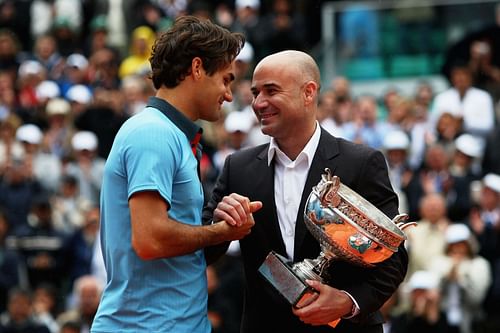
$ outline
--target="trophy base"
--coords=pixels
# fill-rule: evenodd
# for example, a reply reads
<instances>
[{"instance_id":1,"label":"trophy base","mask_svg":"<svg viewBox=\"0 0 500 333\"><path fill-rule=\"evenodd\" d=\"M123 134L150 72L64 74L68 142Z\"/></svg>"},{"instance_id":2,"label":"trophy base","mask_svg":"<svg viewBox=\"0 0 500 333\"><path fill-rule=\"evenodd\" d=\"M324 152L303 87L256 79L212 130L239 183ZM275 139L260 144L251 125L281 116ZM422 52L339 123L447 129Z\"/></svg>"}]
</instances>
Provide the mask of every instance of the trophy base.
<instances>
[{"instance_id":1,"label":"trophy base","mask_svg":"<svg viewBox=\"0 0 500 333\"><path fill-rule=\"evenodd\" d=\"M259 268L259 271L268 282L294 307L299 308L306 306L315 300L319 294L304 281L290 266L286 258L272 251L268 255L265 260Z\"/></svg>"}]
</instances>

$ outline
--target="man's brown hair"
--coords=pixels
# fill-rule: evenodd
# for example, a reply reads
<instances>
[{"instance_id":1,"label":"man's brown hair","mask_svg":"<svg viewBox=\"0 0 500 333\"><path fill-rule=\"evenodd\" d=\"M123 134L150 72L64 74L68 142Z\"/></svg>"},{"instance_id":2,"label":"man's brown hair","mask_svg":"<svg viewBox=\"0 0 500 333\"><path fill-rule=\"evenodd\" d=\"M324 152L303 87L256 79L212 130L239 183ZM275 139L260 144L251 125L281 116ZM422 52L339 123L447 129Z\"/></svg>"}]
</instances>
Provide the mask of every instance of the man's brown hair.
<instances>
[{"instance_id":1,"label":"man's brown hair","mask_svg":"<svg viewBox=\"0 0 500 333\"><path fill-rule=\"evenodd\" d=\"M155 42L150 59L152 70L151 78L156 89L161 87L174 88L190 74L192 59L198 56L202 61L203 67L209 76L229 65L239 53L245 42L245 37L240 33L233 33L224 28L213 23L208 20L202 20L193 16L182 16L176 19L172 27L161 35Z\"/></svg>"}]
</instances>

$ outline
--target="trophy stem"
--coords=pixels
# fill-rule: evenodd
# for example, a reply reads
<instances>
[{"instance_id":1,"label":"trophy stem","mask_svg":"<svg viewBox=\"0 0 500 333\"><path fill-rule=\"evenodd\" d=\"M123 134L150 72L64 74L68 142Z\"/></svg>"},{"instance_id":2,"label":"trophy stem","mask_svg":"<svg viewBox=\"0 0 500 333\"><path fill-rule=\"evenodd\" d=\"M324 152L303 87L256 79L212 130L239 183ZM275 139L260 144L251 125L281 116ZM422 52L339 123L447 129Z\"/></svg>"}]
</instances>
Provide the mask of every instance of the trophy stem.
<instances>
[{"instance_id":1,"label":"trophy stem","mask_svg":"<svg viewBox=\"0 0 500 333\"><path fill-rule=\"evenodd\" d=\"M293 271L301 278L304 280L308 279L311 280L315 280L324 283L323 277L325 273L324 274L324 269L328 266L329 260L325 256L322 251L319 256L315 259L304 259L303 261L295 263L292 267Z\"/></svg>"}]
</instances>

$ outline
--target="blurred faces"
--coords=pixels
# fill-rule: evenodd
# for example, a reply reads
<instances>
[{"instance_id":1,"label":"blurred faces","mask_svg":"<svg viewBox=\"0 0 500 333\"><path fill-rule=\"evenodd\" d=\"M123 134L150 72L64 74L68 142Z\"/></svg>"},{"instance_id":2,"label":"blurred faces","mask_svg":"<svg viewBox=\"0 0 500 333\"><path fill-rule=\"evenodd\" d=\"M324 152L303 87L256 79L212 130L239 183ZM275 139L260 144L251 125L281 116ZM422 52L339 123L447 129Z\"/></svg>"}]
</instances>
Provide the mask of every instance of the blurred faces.
<instances>
[{"instance_id":1,"label":"blurred faces","mask_svg":"<svg viewBox=\"0 0 500 333\"><path fill-rule=\"evenodd\" d=\"M446 204L445 200L442 195L436 194L429 194L423 198L420 206L421 214L422 218L427 220L432 223L437 223L441 219L446 216Z\"/></svg>"},{"instance_id":2,"label":"blurred faces","mask_svg":"<svg viewBox=\"0 0 500 333\"><path fill-rule=\"evenodd\" d=\"M451 75L451 81L453 86L458 90L461 95L463 95L467 89L471 86L472 82L472 79L471 74L469 69L465 67L457 67L452 70Z\"/></svg>"}]
</instances>

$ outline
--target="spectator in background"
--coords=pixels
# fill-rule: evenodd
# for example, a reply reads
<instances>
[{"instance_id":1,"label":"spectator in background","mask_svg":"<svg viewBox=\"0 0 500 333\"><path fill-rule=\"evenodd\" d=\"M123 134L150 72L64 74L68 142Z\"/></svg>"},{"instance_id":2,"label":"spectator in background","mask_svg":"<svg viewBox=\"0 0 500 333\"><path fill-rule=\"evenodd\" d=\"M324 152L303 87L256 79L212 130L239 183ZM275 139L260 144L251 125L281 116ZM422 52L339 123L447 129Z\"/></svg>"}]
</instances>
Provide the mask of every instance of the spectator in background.
<instances>
[{"instance_id":1,"label":"spectator in background","mask_svg":"<svg viewBox=\"0 0 500 333\"><path fill-rule=\"evenodd\" d=\"M156 37L156 35L150 27L146 26L141 26L134 29L131 37L129 53L122 61L119 68L119 77L122 79L129 75L149 73L150 69L149 57L151 56L151 51L153 43Z\"/></svg>"},{"instance_id":2,"label":"spectator in background","mask_svg":"<svg viewBox=\"0 0 500 333\"><path fill-rule=\"evenodd\" d=\"M445 232L446 247L444 256L431 257L431 270L438 275L442 286L442 293L443 297L442 304L449 325L456 328L456 332L465 333L477 332L475 325L479 325L484 318L484 314L481 307L492 281L490 264L485 258L477 254L478 250L477 240L466 225L461 223L456 223L448 226Z\"/></svg>"},{"instance_id":3,"label":"spectator in background","mask_svg":"<svg viewBox=\"0 0 500 333\"><path fill-rule=\"evenodd\" d=\"M410 99L400 96L396 96L391 106L388 110L385 120L381 121L381 126L384 126L385 131L398 130L409 133L413 126L414 122L414 103Z\"/></svg>"},{"instance_id":4,"label":"spectator in background","mask_svg":"<svg viewBox=\"0 0 500 333\"><path fill-rule=\"evenodd\" d=\"M482 178L482 186L479 199L477 206L472 208L470 214L468 224L479 242L480 248L479 254L487 259L492 267L493 275L493 282L484 304L487 313L488 325L488 332L497 332L500 328L500 321L498 317L498 309L500 306L500 212L500 175L491 173Z\"/></svg>"},{"instance_id":5,"label":"spectator in background","mask_svg":"<svg viewBox=\"0 0 500 333\"><path fill-rule=\"evenodd\" d=\"M58 50L58 46L54 36L48 33L46 33L41 35L36 38L33 50L33 60L40 62L44 66L48 73L48 78L52 80L56 80L60 78L63 69L64 63L63 57L59 54Z\"/></svg>"},{"instance_id":6,"label":"spectator in background","mask_svg":"<svg viewBox=\"0 0 500 333\"><path fill-rule=\"evenodd\" d=\"M18 112L17 93L15 89L15 79L6 71L1 70L0 73L0 121L12 115L14 115Z\"/></svg>"},{"instance_id":7,"label":"spectator in background","mask_svg":"<svg viewBox=\"0 0 500 333\"><path fill-rule=\"evenodd\" d=\"M494 130L490 134L487 138L484 150L484 155L482 161L482 167L483 175L490 173L500 174L500 149L498 149L498 144L500 141L500 124L497 124Z\"/></svg>"},{"instance_id":8,"label":"spectator in background","mask_svg":"<svg viewBox=\"0 0 500 333\"><path fill-rule=\"evenodd\" d=\"M34 199L42 190L40 183L32 177L32 172L31 167L21 156L12 159L5 165L3 177L0 180L0 206L3 206L5 210L5 215L9 224L9 229L11 234L15 234L26 228L28 223L28 215L30 211L31 205Z\"/></svg>"},{"instance_id":9,"label":"spectator in background","mask_svg":"<svg viewBox=\"0 0 500 333\"><path fill-rule=\"evenodd\" d=\"M495 63L493 57L495 53L492 43L488 38L474 40L470 45L469 58L468 64L471 71L473 85L490 93L494 101L498 101L500 98L500 67L498 67L498 63ZM496 50L497 54L500 50Z\"/></svg>"},{"instance_id":10,"label":"spectator in background","mask_svg":"<svg viewBox=\"0 0 500 333\"><path fill-rule=\"evenodd\" d=\"M107 19L105 15L96 15L92 20L89 25L90 25L90 34L85 39L85 47L84 54L88 59L96 52L100 50L105 48L109 48L108 38L108 34Z\"/></svg>"},{"instance_id":11,"label":"spectator in background","mask_svg":"<svg viewBox=\"0 0 500 333\"><path fill-rule=\"evenodd\" d=\"M418 169L422 164L426 147L435 140L435 131L429 115L432 105L434 94L432 86L426 82L419 82L414 98L415 103L413 110L414 123L409 131L411 148L410 149L409 163L413 170Z\"/></svg>"},{"instance_id":12,"label":"spectator in background","mask_svg":"<svg viewBox=\"0 0 500 333\"><path fill-rule=\"evenodd\" d=\"M62 283L67 279L66 272L64 265L66 261L65 257L67 254L66 250L67 236L54 228L52 218L52 211L50 199L47 194L39 194L33 201L28 219L30 224L24 229L9 237L8 242L9 247L17 251L21 257L27 272L29 287L33 290L43 283L51 283L57 286L62 286Z\"/></svg>"},{"instance_id":13,"label":"spectator in background","mask_svg":"<svg viewBox=\"0 0 500 333\"><path fill-rule=\"evenodd\" d=\"M348 102L338 102L339 98L336 92L333 89L322 92L319 98L318 109L321 119L318 119L322 127L332 135L341 138L346 138L345 129L346 127L350 126L349 123L351 115L349 114L350 110L346 107Z\"/></svg>"},{"instance_id":14,"label":"spectator in background","mask_svg":"<svg viewBox=\"0 0 500 333\"><path fill-rule=\"evenodd\" d=\"M13 80L16 76L21 62L21 60L19 55L21 50L17 36L12 30L0 28L0 70L7 73Z\"/></svg>"},{"instance_id":15,"label":"spectator in background","mask_svg":"<svg viewBox=\"0 0 500 333\"><path fill-rule=\"evenodd\" d=\"M11 113L4 118L0 120L0 179L2 178L5 172L7 167L9 166L13 159L21 159L23 152L23 148L21 143L17 141L15 135L18 127L21 126L22 122L20 118L14 114Z\"/></svg>"},{"instance_id":16,"label":"spectator in background","mask_svg":"<svg viewBox=\"0 0 500 333\"><path fill-rule=\"evenodd\" d=\"M243 33L245 35L246 39L253 47L255 52L254 59L257 61L267 54L263 44L264 34L262 34L263 28L262 18L260 15L261 0L235 0L235 17L229 29L231 31Z\"/></svg>"},{"instance_id":17,"label":"spectator in background","mask_svg":"<svg viewBox=\"0 0 500 333\"><path fill-rule=\"evenodd\" d=\"M253 126L254 121L253 117L247 113L239 111L233 111L227 115L224 121L224 127L226 134L222 144L217 150L213 156L214 166L217 170L217 174L222 171L225 159L230 154L245 147L248 134Z\"/></svg>"},{"instance_id":18,"label":"spectator in background","mask_svg":"<svg viewBox=\"0 0 500 333\"><path fill-rule=\"evenodd\" d=\"M59 315L56 320L61 327L66 323L71 322L77 322L81 324L81 328L80 333L86 333L90 332L90 328L98 307L103 287L96 278L90 275L84 275L77 279L74 284L72 296L69 300L73 301L68 304L68 309Z\"/></svg>"},{"instance_id":19,"label":"spectator in background","mask_svg":"<svg viewBox=\"0 0 500 333\"><path fill-rule=\"evenodd\" d=\"M118 89L120 85L120 80L118 76L118 71L120 60L117 51L109 47L105 47L95 51L91 56L90 54L90 63L89 76L90 86L94 91L99 88L106 89Z\"/></svg>"},{"instance_id":20,"label":"spectator in background","mask_svg":"<svg viewBox=\"0 0 500 333\"><path fill-rule=\"evenodd\" d=\"M476 137L466 133L459 136L455 141L455 150L452 156L449 167L452 183L450 190L447 196L448 214L449 218L455 222L465 222L469 214L470 209L473 203L471 195L473 182L480 180L481 174L479 161L482 156L482 144Z\"/></svg>"},{"instance_id":21,"label":"spectator in background","mask_svg":"<svg viewBox=\"0 0 500 333\"><path fill-rule=\"evenodd\" d=\"M291 49L304 51L307 47L306 34L307 36L307 28L305 24L304 18L301 13L294 6L295 2L288 0L272 0L270 11L265 14L262 18L262 31L267 32L261 35L262 37L261 52L268 54Z\"/></svg>"},{"instance_id":22,"label":"spectator in background","mask_svg":"<svg viewBox=\"0 0 500 333\"><path fill-rule=\"evenodd\" d=\"M427 148L423 165L420 169L416 170L408 183L403 189L408 200L410 221L420 219L419 210L419 203L421 198L427 194L434 193L440 193L446 198L452 185L452 180L449 168L450 157L447 153L442 145L438 144L433 144Z\"/></svg>"},{"instance_id":23,"label":"spectator in background","mask_svg":"<svg viewBox=\"0 0 500 333\"><path fill-rule=\"evenodd\" d=\"M451 81L452 87L436 95L434 101L432 113L431 115L434 123L436 123L442 113L446 111L463 119L463 128L464 132L477 136L483 139L493 130L494 124L494 110L493 101L489 93L485 91L472 86L472 78L470 70L466 63L458 62L453 65L451 72Z\"/></svg>"},{"instance_id":24,"label":"spectator in background","mask_svg":"<svg viewBox=\"0 0 500 333\"><path fill-rule=\"evenodd\" d=\"M444 147L447 154L452 155L455 149L455 141L463 132L463 121L462 117L447 111L442 111L444 112L440 115L434 128L435 132L434 138L430 141L429 145L436 143L440 144Z\"/></svg>"},{"instance_id":25,"label":"spectator in background","mask_svg":"<svg viewBox=\"0 0 500 333\"><path fill-rule=\"evenodd\" d=\"M386 134L383 141L382 150L386 158L388 166L389 177L394 190L397 194L399 199L399 213L408 213L408 202L406 195L403 191L403 188L406 187L413 175L413 171L408 162L408 153L410 146L410 142L407 134L399 130L393 130Z\"/></svg>"},{"instance_id":26,"label":"spectator in background","mask_svg":"<svg viewBox=\"0 0 500 333\"><path fill-rule=\"evenodd\" d=\"M78 131L73 137L71 141L74 160L69 163L66 168L66 174L71 175L77 179L78 179L79 188L79 192L82 197L94 204L98 204L105 161L102 157L99 157L97 153L98 143L98 138L93 132L87 131Z\"/></svg>"},{"instance_id":27,"label":"spectator in background","mask_svg":"<svg viewBox=\"0 0 500 333\"><path fill-rule=\"evenodd\" d=\"M61 89L62 96L67 97L70 88L76 85L82 85L88 87L89 81L88 70L89 72L89 63L87 58L83 55L79 53L71 53L66 59L63 75L58 81Z\"/></svg>"},{"instance_id":28,"label":"spectator in background","mask_svg":"<svg viewBox=\"0 0 500 333\"><path fill-rule=\"evenodd\" d=\"M382 147L383 140L386 128L378 122L378 106L375 97L366 95L360 97L356 100L357 114L353 117L353 121L346 125L344 130L345 138L351 141L358 143L365 144L373 148L378 149Z\"/></svg>"},{"instance_id":29,"label":"spectator in background","mask_svg":"<svg viewBox=\"0 0 500 333\"><path fill-rule=\"evenodd\" d=\"M33 314L33 300L31 292L25 289L17 288L13 288L9 293L8 304L7 311L0 315L0 332L5 332L22 333L26 332L33 333L51 333L48 327L38 321Z\"/></svg>"},{"instance_id":30,"label":"spectator in background","mask_svg":"<svg viewBox=\"0 0 500 333\"><path fill-rule=\"evenodd\" d=\"M106 158L111 148L114 138L120 127L128 117L124 112L127 100L122 92L118 90L111 90L99 89L95 91L93 103L82 108L82 111L75 117L74 122L75 127L79 130L95 133L99 144L97 146L97 155L101 158Z\"/></svg>"},{"instance_id":31,"label":"spectator in background","mask_svg":"<svg viewBox=\"0 0 500 333\"><path fill-rule=\"evenodd\" d=\"M71 175L64 175L61 180L60 188L59 189L52 198L54 227L58 230L70 234L74 233L77 230L84 225L84 213L91 205L90 201L80 194L78 180L77 178Z\"/></svg>"},{"instance_id":32,"label":"spectator in background","mask_svg":"<svg viewBox=\"0 0 500 333\"><path fill-rule=\"evenodd\" d=\"M410 275L410 279L406 285L409 295L409 309L391 319L391 325L390 330L386 333L420 333L424 332L429 333L451 333L450 328L447 322L445 313L441 308L441 292L439 282L439 277L431 271L419 270Z\"/></svg>"},{"instance_id":33,"label":"spectator in background","mask_svg":"<svg viewBox=\"0 0 500 333\"><path fill-rule=\"evenodd\" d=\"M55 193L59 186L60 179L62 174L62 168L60 159L55 155L42 151L43 133L35 124L24 124L17 129L16 134L16 139L23 144L24 152L23 159L27 168L28 176L33 178L42 186L42 190L51 193Z\"/></svg>"},{"instance_id":34,"label":"spectator in background","mask_svg":"<svg viewBox=\"0 0 500 333\"><path fill-rule=\"evenodd\" d=\"M444 254L445 244L445 233L447 228L451 223L446 215L446 202L444 197L440 194L435 193L431 193L424 196L420 203L420 219L416 228L411 228L407 231L408 239L407 245L410 259L409 264L408 276L419 270L430 270L430 262L429 258L432 258Z\"/></svg>"},{"instance_id":35,"label":"spectator in background","mask_svg":"<svg viewBox=\"0 0 500 333\"><path fill-rule=\"evenodd\" d=\"M20 262L18 254L14 251L7 248L5 242L6 238L9 233L9 225L3 211L0 207L0 313L2 313L6 310L8 293L12 289L21 283L22 276Z\"/></svg>"},{"instance_id":36,"label":"spectator in background","mask_svg":"<svg viewBox=\"0 0 500 333\"><path fill-rule=\"evenodd\" d=\"M51 33L57 41L58 49L61 55L66 58L75 53L82 53L84 44L80 42L80 36L76 26L67 16L57 16L52 23L51 29Z\"/></svg>"},{"instance_id":37,"label":"spectator in background","mask_svg":"<svg viewBox=\"0 0 500 333\"><path fill-rule=\"evenodd\" d=\"M121 92L125 100L124 105L124 109L123 113L126 117L130 117L143 110L143 108L147 105L147 101L148 97L152 94L152 90L149 84L145 81L143 77L138 75L129 75L122 80L121 85Z\"/></svg>"},{"instance_id":38,"label":"spectator in background","mask_svg":"<svg viewBox=\"0 0 500 333\"><path fill-rule=\"evenodd\" d=\"M71 113L71 106L69 102L61 98L54 98L49 100L45 108L46 115L48 126L45 132L42 145L44 150L55 156L61 160L65 156L69 155L71 148L71 138L74 134L73 117Z\"/></svg>"},{"instance_id":39,"label":"spectator in background","mask_svg":"<svg viewBox=\"0 0 500 333\"><path fill-rule=\"evenodd\" d=\"M59 333L59 326L54 318L58 315L60 296L57 287L49 283L42 283L34 289L33 296L33 314L35 319L49 328L50 333Z\"/></svg>"},{"instance_id":40,"label":"spectator in background","mask_svg":"<svg viewBox=\"0 0 500 333\"><path fill-rule=\"evenodd\" d=\"M335 128L335 122L333 118L335 116L336 104L336 97L333 88L325 91L321 92L318 103L318 111L317 120L322 126L324 128L328 127ZM333 136L333 131L328 130L332 134ZM324 121L328 119L325 123Z\"/></svg>"},{"instance_id":41,"label":"spectator in background","mask_svg":"<svg viewBox=\"0 0 500 333\"><path fill-rule=\"evenodd\" d=\"M100 222L100 209L96 206L89 206L81 209L84 219L80 226L72 232L69 238L69 246L67 250L69 253L68 268L69 286L71 287L76 280L82 276L91 274L91 266L94 248L98 233Z\"/></svg>"},{"instance_id":42,"label":"spectator in background","mask_svg":"<svg viewBox=\"0 0 500 333\"><path fill-rule=\"evenodd\" d=\"M32 60L24 60L19 67L16 85L18 93L19 106L22 108L21 117L25 122L36 122L40 116L37 114L38 108L38 100L36 94L36 86L47 78L47 71L38 61Z\"/></svg>"}]
</instances>

